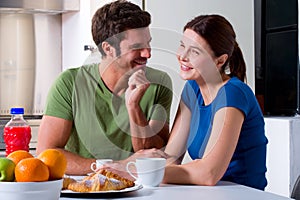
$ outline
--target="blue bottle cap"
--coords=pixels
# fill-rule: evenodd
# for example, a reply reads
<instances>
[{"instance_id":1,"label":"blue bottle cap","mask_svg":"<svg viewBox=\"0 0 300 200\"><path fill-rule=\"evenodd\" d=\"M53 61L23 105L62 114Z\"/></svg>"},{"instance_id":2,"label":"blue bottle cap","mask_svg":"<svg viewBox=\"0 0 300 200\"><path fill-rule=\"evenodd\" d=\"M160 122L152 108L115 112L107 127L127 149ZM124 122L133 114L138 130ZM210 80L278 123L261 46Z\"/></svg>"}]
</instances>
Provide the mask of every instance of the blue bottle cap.
<instances>
[{"instance_id":1,"label":"blue bottle cap","mask_svg":"<svg viewBox=\"0 0 300 200\"><path fill-rule=\"evenodd\" d=\"M24 108L11 108L10 113L11 114L24 114Z\"/></svg>"}]
</instances>

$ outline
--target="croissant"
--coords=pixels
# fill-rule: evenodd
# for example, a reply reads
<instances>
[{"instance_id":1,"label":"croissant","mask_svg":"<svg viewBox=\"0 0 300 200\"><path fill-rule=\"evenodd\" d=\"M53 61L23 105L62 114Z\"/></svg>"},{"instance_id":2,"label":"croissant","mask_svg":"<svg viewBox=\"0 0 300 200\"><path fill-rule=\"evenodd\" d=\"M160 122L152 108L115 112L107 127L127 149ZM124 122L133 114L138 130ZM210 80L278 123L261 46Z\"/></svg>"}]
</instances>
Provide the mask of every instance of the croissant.
<instances>
[{"instance_id":1,"label":"croissant","mask_svg":"<svg viewBox=\"0 0 300 200\"><path fill-rule=\"evenodd\" d=\"M133 181L123 178L118 175L113 173L106 170L101 170L86 177L80 181L77 181L71 178L64 178L63 183L63 189L66 189L71 190L77 192L91 192L102 191L117 190L121 190L127 188L132 187L135 185Z\"/></svg>"}]
</instances>

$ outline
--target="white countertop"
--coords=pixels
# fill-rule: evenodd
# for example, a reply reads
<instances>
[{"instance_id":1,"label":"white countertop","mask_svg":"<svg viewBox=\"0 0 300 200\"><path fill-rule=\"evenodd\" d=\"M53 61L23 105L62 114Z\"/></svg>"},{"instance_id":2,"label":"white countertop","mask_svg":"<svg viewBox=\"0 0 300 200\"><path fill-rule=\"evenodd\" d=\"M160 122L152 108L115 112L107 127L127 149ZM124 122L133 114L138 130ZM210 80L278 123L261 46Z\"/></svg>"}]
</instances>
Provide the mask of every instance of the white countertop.
<instances>
[{"instance_id":1,"label":"white countertop","mask_svg":"<svg viewBox=\"0 0 300 200\"><path fill-rule=\"evenodd\" d=\"M92 197L95 199L112 199L110 198L116 199L129 200L140 199L163 200L167 199L176 200L212 200L272 200L286 200L291 198L284 197L274 194L267 192L258 190L248 187L227 182L221 182L216 186L206 186L184 185L175 185L163 184L159 187L149 188L143 188L136 191L124 193L104 194L98 194ZM68 200L73 199L66 197L61 197L60 200ZM83 196L75 200L82 200L87 198Z\"/></svg>"},{"instance_id":2,"label":"white countertop","mask_svg":"<svg viewBox=\"0 0 300 200\"><path fill-rule=\"evenodd\" d=\"M6 157L6 153L5 150L0 150L0 157ZM30 149L29 152L34 156L36 156L36 149Z\"/></svg>"}]
</instances>

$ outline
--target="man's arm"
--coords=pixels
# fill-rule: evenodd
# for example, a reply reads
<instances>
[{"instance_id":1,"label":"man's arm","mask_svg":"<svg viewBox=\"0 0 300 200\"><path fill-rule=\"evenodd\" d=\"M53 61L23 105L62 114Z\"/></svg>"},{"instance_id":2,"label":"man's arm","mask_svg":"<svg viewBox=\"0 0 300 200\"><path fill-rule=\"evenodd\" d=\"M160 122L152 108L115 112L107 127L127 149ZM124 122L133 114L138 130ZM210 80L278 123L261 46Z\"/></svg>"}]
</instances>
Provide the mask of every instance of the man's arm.
<instances>
[{"instance_id":1,"label":"man's arm","mask_svg":"<svg viewBox=\"0 0 300 200\"><path fill-rule=\"evenodd\" d=\"M80 156L65 150L64 148L70 136L71 131L73 122L71 121L60 118L44 115L41 124L39 128L38 136L37 151L36 150L37 155L43 151L43 150L52 148L61 150L67 158L67 165L66 174L81 175L85 175L91 171L90 167L91 163L95 161L95 159L90 159L84 158Z\"/></svg>"},{"instance_id":2,"label":"man's arm","mask_svg":"<svg viewBox=\"0 0 300 200\"><path fill-rule=\"evenodd\" d=\"M156 148L158 149L162 148L166 145L169 138L169 124L165 122L161 122L157 120L151 120L148 122L144 114L140 108L139 106L135 106L131 109L128 109L130 124L130 128L132 139L132 144L135 152L142 149Z\"/></svg>"},{"instance_id":3,"label":"man's arm","mask_svg":"<svg viewBox=\"0 0 300 200\"><path fill-rule=\"evenodd\" d=\"M127 111L129 115L130 127L133 148L135 152L142 149L155 148L160 149L166 145L169 137L169 125L167 120L169 115L168 111L163 110L162 115L164 112L165 120L150 120L148 121L140 106L140 101L143 96L150 85L150 84L145 75L145 70L138 70L130 76L128 83L128 87L125 94ZM166 109L162 106L161 108L155 108L158 109Z\"/></svg>"}]
</instances>

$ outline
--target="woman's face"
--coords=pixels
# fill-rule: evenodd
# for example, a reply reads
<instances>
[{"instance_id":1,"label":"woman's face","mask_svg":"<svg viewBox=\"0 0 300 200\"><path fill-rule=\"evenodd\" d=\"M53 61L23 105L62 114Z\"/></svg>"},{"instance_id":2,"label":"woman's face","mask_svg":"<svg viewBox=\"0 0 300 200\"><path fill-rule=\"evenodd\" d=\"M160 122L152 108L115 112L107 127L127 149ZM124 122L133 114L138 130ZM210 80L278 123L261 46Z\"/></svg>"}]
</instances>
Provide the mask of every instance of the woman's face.
<instances>
[{"instance_id":1,"label":"woman's face","mask_svg":"<svg viewBox=\"0 0 300 200\"><path fill-rule=\"evenodd\" d=\"M183 34L182 40L180 41L180 45L177 54L177 58L180 64L180 75L182 79L187 80L197 80L201 79L204 80L212 77L210 76L219 76L220 74L216 64L217 62L217 58L215 58L214 54L207 42L200 36L197 33L190 29L186 29Z\"/></svg>"}]
</instances>

